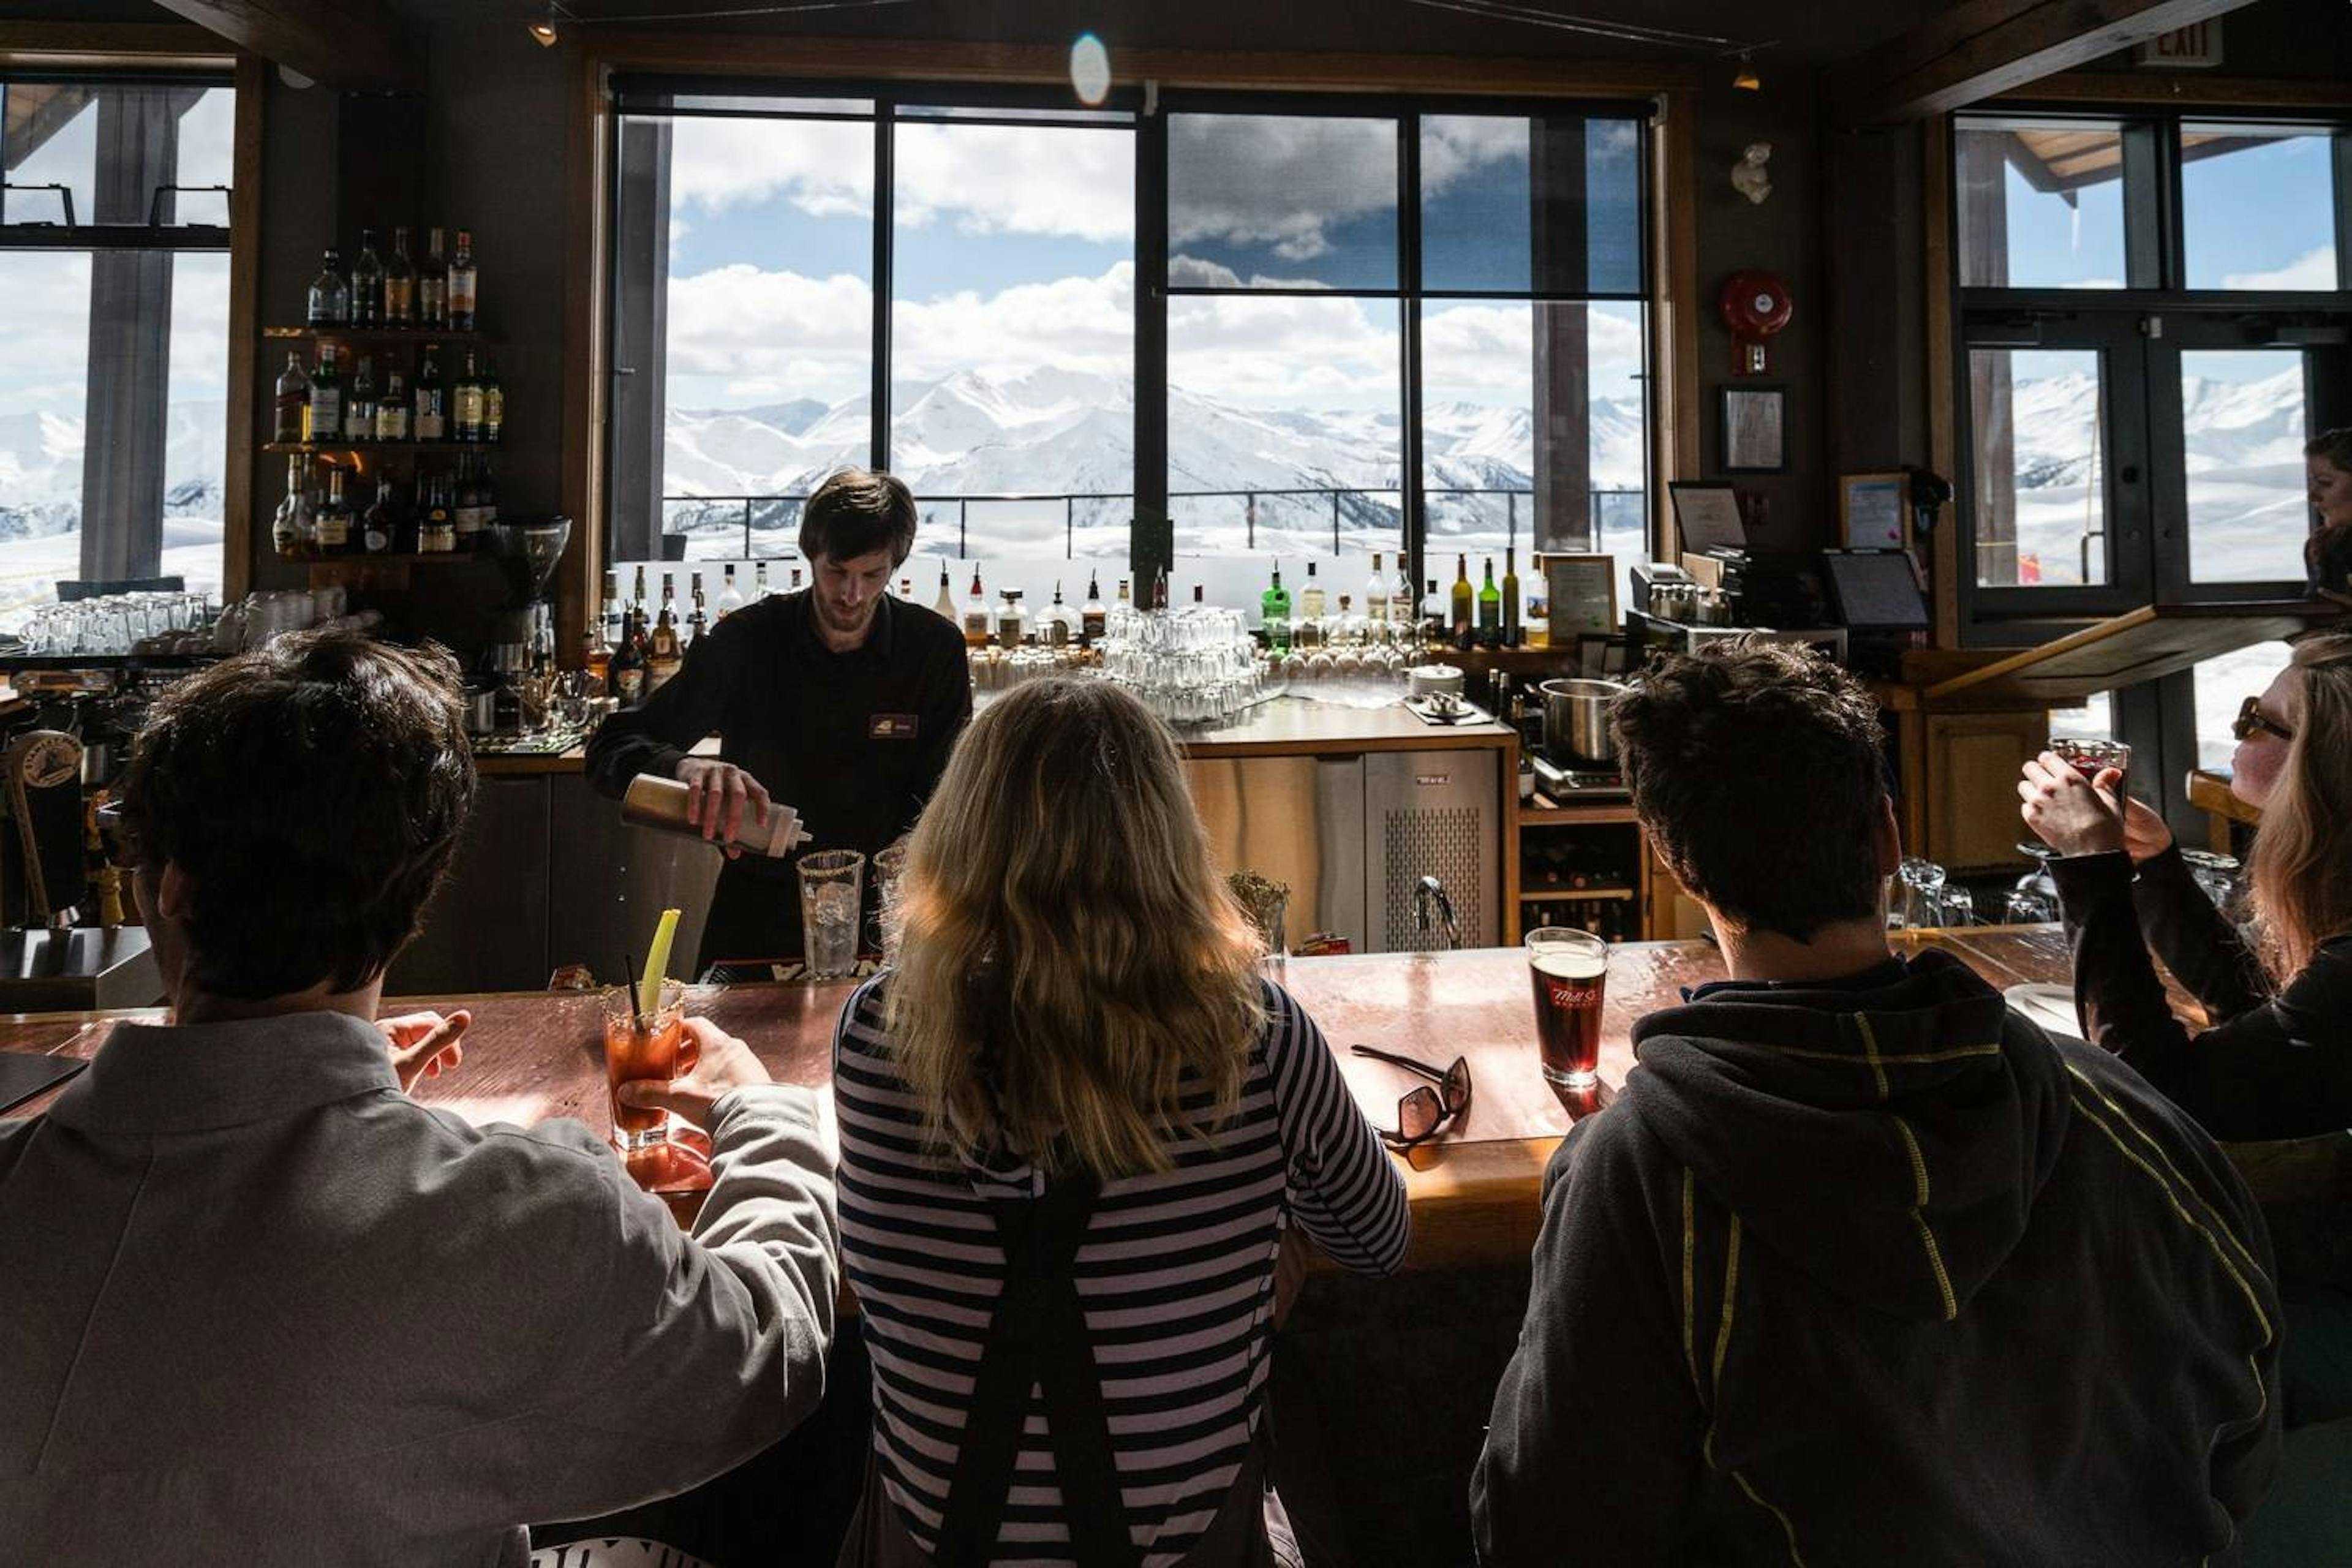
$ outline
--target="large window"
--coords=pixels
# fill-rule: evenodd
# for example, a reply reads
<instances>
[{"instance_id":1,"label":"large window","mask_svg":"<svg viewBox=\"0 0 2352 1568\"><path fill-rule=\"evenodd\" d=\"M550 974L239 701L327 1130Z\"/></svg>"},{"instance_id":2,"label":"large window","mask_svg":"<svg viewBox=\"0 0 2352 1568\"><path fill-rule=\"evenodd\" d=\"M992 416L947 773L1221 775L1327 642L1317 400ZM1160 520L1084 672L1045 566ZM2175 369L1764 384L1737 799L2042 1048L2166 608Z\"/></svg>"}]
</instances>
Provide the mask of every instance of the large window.
<instances>
[{"instance_id":1,"label":"large window","mask_svg":"<svg viewBox=\"0 0 2352 1568\"><path fill-rule=\"evenodd\" d=\"M1955 125L1955 211L1968 449L1961 473L1969 560L1960 592L1974 641L2035 641L2064 623L2147 605L2300 598L2309 528L2303 447L2318 431L2352 422L2352 270L2336 240L2352 208L2352 128L2241 117L2047 115L1963 116ZM2158 763L2134 774L2175 805L2174 781L2188 766L2226 764L2235 706L2284 662L2283 646L2231 653L2111 706L2123 736Z\"/></svg>"},{"instance_id":2,"label":"large window","mask_svg":"<svg viewBox=\"0 0 2352 1568\"><path fill-rule=\"evenodd\" d=\"M1328 583L1356 584L1371 552L1471 556L1546 549L1647 552L1650 528L1645 121L1638 111L1248 100L1193 96L1076 110L1062 94L979 94L899 89L852 100L690 81L619 82L610 530L615 561L787 555L802 499L830 470L851 461L887 467L915 490L922 516L912 574L929 600L940 563L951 563L959 599L972 569L1037 601L1171 554L1179 590L1203 582L1224 602L1253 604L1267 566L1318 561Z\"/></svg>"},{"instance_id":3,"label":"large window","mask_svg":"<svg viewBox=\"0 0 2352 1568\"><path fill-rule=\"evenodd\" d=\"M38 604L55 602L60 583L108 583L177 574L188 588L217 594L222 582L228 293L227 240L234 93L224 78L0 78L0 289L10 324L0 335L0 626L14 630Z\"/></svg>"}]
</instances>

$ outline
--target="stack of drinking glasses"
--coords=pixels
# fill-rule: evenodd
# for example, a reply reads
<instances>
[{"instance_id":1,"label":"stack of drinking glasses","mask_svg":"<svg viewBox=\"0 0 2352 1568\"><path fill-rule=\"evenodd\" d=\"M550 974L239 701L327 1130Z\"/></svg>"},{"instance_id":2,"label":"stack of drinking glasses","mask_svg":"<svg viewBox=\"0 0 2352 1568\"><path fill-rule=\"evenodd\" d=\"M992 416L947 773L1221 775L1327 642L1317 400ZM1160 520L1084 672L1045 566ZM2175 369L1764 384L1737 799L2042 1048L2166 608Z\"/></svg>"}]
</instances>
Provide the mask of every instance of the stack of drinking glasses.
<instances>
[{"instance_id":1,"label":"stack of drinking glasses","mask_svg":"<svg viewBox=\"0 0 2352 1568\"><path fill-rule=\"evenodd\" d=\"M1952 880L1946 868L1923 858L1910 857L1900 861L1889 900L1887 922L1890 930L1952 928L1977 924L1973 896L1966 887Z\"/></svg>"},{"instance_id":2,"label":"stack of drinking glasses","mask_svg":"<svg viewBox=\"0 0 2352 1568\"><path fill-rule=\"evenodd\" d=\"M1108 617L1103 653L1104 676L1128 688L1170 723L1181 726L1211 726L1233 721L1261 695L1262 681L1255 646L1242 616L1235 610L1193 605L1176 611L1118 609Z\"/></svg>"},{"instance_id":3,"label":"stack of drinking glasses","mask_svg":"<svg viewBox=\"0 0 2352 1568\"><path fill-rule=\"evenodd\" d=\"M146 592L106 595L43 606L34 612L22 634L26 655L88 656L209 651L209 637L205 634L213 617L206 597L201 593Z\"/></svg>"}]
</instances>

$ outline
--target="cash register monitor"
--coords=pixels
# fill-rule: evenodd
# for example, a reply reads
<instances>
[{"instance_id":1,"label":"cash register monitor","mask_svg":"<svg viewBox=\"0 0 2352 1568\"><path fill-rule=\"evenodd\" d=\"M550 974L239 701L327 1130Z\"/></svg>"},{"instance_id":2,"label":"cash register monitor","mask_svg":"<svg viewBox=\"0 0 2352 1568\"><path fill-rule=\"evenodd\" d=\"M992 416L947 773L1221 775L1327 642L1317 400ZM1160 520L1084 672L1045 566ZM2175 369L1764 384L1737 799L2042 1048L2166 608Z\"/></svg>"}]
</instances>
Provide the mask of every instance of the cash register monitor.
<instances>
[{"instance_id":1,"label":"cash register monitor","mask_svg":"<svg viewBox=\"0 0 2352 1568\"><path fill-rule=\"evenodd\" d=\"M1903 632L1927 629L1932 625L1929 611L1919 587L1911 558L1906 551L1823 551L1824 573L1838 621L1851 630L1864 632Z\"/></svg>"}]
</instances>

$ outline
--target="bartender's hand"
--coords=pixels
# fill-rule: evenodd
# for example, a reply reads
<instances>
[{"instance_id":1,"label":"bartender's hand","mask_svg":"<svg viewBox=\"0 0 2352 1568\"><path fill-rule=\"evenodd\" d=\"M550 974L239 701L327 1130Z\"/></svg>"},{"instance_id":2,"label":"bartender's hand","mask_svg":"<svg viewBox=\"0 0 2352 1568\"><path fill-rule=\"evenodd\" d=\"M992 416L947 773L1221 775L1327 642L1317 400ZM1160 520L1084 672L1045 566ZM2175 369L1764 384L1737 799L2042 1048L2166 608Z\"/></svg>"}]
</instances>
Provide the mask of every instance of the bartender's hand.
<instances>
[{"instance_id":1,"label":"bartender's hand","mask_svg":"<svg viewBox=\"0 0 2352 1568\"><path fill-rule=\"evenodd\" d=\"M459 1008L446 1016L428 1011L377 1020L376 1026L387 1038L389 1054L403 1092L408 1092L419 1079L454 1070L462 1061L461 1037L471 1020L469 1012Z\"/></svg>"},{"instance_id":2,"label":"bartender's hand","mask_svg":"<svg viewBox=\"0 0 2352 1568\"><path fill-rule=\"evenodd\" d=\"M622 1103L638 1109L667 1110L709 1131L715 1103L736 1088L771 1083L772 1079L747 1045L703 1018L688 1018L683 1023L688 1037L681 1042L681 1056L690 1064L687 1074L664 1083L652 1080L624 1081L616 1093Z\"/></svg>"},{"instance_id":3,"label":"bartender's hand","mask_svg":"<svg viewBox=\"0 0 2352 1568\"><path fill-rule=\"evenodd\" d=\"M759 781L743 769L716 759L687 757L677 764L675 776L688 786L688 812L707 840L723 843L732 839L740 830L748 808L754 825L763 826L767 823L770 796ZM739 857L741 851L730 847L727 852L730 858Z\"/></svg>"},{"instance_id":4,"label":"bartender's hand","mask_svg":"<svg viewBox=\"0 0 2352 1568\"><path fill-rule=\"evenodd\" d=\"M2028 827L2062 856L2071 858L2126 848L2126 820L2114 795L2124 775L2119 769L2102 769L2094 785L2054 752L2045 752L2024 764L2018 791L2022 802L2021 815Z\"/></svg>"}]
</instances>

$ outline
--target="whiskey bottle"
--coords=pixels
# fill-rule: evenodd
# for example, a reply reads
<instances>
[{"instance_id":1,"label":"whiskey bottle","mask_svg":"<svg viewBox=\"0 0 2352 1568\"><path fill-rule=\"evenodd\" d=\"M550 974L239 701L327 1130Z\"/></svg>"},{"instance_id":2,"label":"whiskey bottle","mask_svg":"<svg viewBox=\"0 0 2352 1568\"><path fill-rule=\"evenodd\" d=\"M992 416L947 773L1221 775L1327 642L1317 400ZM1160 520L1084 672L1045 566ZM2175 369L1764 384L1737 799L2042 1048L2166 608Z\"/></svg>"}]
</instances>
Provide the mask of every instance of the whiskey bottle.
<instances>
[{"instance_id":1,"label":"whiskey bottle","mask_svg":"<svg viewBox=\"0 0 2352 1568\"><path fill-rule=\"evenodd\" d=\"M308 398L308 378L301 365L299 353L289 351L286 366L277 383L273 419L273 442L289 444L302 442Z\"/></svg>"},{"instance_id":2,"label":"whiskey bottle","mask_svg":"<svg viewBox=\"0 0 2352 1568\"><path fill-rule=\"evenodd\" d=\"M313 371L302 439L312 444L339 442L344 437L341 406L341 392L335 364L336 348L332 343L321 342L318 349L318 362Z\"/></svg>"},{"instance_id":3,"label":"whiskey bottle","mask_svg":"<svg viewBox=\"0 0 2352 1568\"><path fill-rule=\"evenodd\" d=\"M979 566L976 562L961 622L964 637L968 648L981 648L988 646L992 628L992 618Z\"/></svg>"},{"instance_id":4,"label":"whiskey bottle","mask_svg":"<svg viewBox=\"0 0 2352 1568\"><path fill-rule=\"evenodd\" d=\"M456 547L455 522L449 503L447 482L445 476L432 476L424 480L426 498L419 520L418 553L452 553Z\"/></svg>"},{"instance_id":5,"label":"whiskey bottle","mask_svg":"<svg viewBox=\"0 0 2352 1568\"><path fill-rule=\"evenodd\" d=\"M384 272L375 248L375 230L363 228L360 252L352 272L350 321L356 326L365 328L380 327L383 323Z\"/></svg>"},{"instance_id":6,"label":"whiskey bottle","mask_svg":"<svg viewBox=\"0 0 2352 1568\"><path fill-rule=\"evenodd\" d=\"M305 321L311 327L340 326L349 323L351 305L351 284L341 269L339 252L333 247L325 250L322 269L309 284Z\"/></svg>"},{"instance_id":7,"label":"whiskey bottle","mask_svg":"<svg viewBox=\"0 0 2352 1568\"><path fill-rule=\"evenodd\" d=\"M477 330L478 274L469 230L458 229L456 237L456 248L448 268L447 285L449 327L454 331L470 332Z\"/></svg>"},{"instance_id":8,"label":"whiskey bottle","mask_svg":"<svg viewBox=\"0 0 2352 1568\"><path fill-rule=\"evenodd\" d=\"M373 437L378 402L372 356L362 355L359 360L345 402L343 420L348 439L362 442Z\"/></svg>"},{"instance_id":9,"label":"whiskey bottle","mask_svg":"<svg viewBox=\"0 0 2352 1568\"><path fill-rule=\"evenodd\" d=\"M397 521L392 494L391 479L387 477L379 477L375 500L366 509L362 521L362 548L369 555L381 555L392 552L397 532Z\"/></svg>"},{"instance_id":10,"label":"whiskey bottle","mask_svg":"<svg viewBox=\"0 0 2352 1568\"><path fill-rule=\"evenodd\" d=\"M416 279L417 325L426 330L440 331L447 329L447 267L444 256L444 230L438 226L428 229L427 255L418 268Z\"/></svg>"},{"instance_id":11,"label":"whiskey bottle","mask_svg":"<svg viewBox=\"0 0 2352 1568\"><path fill-rule=\"evenodd\" d=\"M305 468L307 459L299 454L289 458L286 494L273 519L272 531L273 546L280 559L299 559L310 548L313 520L308 496Z\"/></svg>"},{"instance_id":12,"label":"whiskey bottle","mask_svg":"<svg viewBox=\"0 0 2352 1568\"><path fill-rule=\"evenodd\" d=\"M332 466L328 470L329 489L325 502L317 511L314 523L317 554L323 557L340 556L351 552L351 515L344 498L343 469L339 466Z\"/></svg>"},{"instance_id":13,"label":"whiskey bottle","mask_svg":"<svg viewBox=\"0 0 2352 1568\"><path fill-rule=\"evenodd\" d=\"M475 368L473 351L467 348L465 353L459 376L454 390L454 437L457 441L478 444L482 437L483 390Z\"/></svg>"},{"instance_id":14,"label":"whiskey bottle","mask_svg":"<svg viewBox=\"0 0 2352 1568\"><path fill-rule=\"evenodd\" d=\"M633 608L624 614L621 635L609 661L607 677L610 692L624 706L635 706L646 694L646 656L639 612Z\"/></svg>"},{"instance_id":15,"label":"whiskey bottle","mask_svg":"<svg viewBox=\"0 0 2352 1568\"><path fill-rule=\"evenodd\" d=\"M1090 570L1087 598L1079 611L1080 638L1083 645L1090 646L1103 637L1107 628L1107 611L1099 595L1098 577Z\"/></svg>"},{"instance_id":16,"label":"whiskey bottle","mask_svg":"<svg viewBox=\"0 0 2352 1568\"><path fill-rule=\"evenodd\" d=\"M696 571L690 576L690 597L692 606L682 638L682 647L688 648L700 641L708 626L705 595L700 571Z\"/></svg>"},{"instance_id":17,"label":"whiskey bottle","mask_svg":"<svg viewBox=\"0 0 2352 1568\"><path fill-rule=\"evenodd\" d=\"M411 409L409 390L405 380L398 370L389 371L383 393L377 402L374 437L379 442L404 442L409 439L411 428Z\"/></svg>"},{"instance_id":18,"label":"whiskey bottle","mask_svg":"<svg viewBox=\"0 0 2352 1568\"><path fill-rule=\"evenodd\" d=\"M478 479L470 454L462 454L459 458L454 489L453 527L457 549L461 552L474 552L483 543L483 522Z\"/></svg>"},{"instance_id":19,"label":"whiskey bottle","mask_svg":"<svg viewBox=\"0 0 2352 1568\"><path fill-rule=\"evenodd\" d=\"M427 342L425 346L415 386L415 416L412 426L412 438L419 442L437 442L446 438L446 389L437 361L437 345Z\"/></svg>"},{"instance_id":20,"label":"whiskey bottle","mask_svg":"<svg viewBox=\"0 0 2352 1568\"><path fill-rule=\"evenodd\" d=\"M415 272L408 253L408 228L398 225L394 231L392 256L383 269L384 323L387 327L405 329L414 325L415 317Z\"/></svg>"},{"instance_id":21,"label":"whiskey bottle","mask_svg":"<svg viewBox=\"0 0 2352 1568\"><path fill-rule=\"evenodd\" d=\"M683 652L677 636L673 580L665 573L659 616L649 639L646 689L648 695L657 690L676 675L682 663Z\"/></svg>"},{"instance_id":22,"label":"whiskey bottle","mask_svg":"<svg viewBox=\"0 0 2352 1568\"><path fill-rule=\"evenodd\" d=\"M481 414L479 440L486 444L497 444L501 440L504 413L504 395L494 362L486 360L484 372L481 381Z\"/></svg>"}]
</instances>

